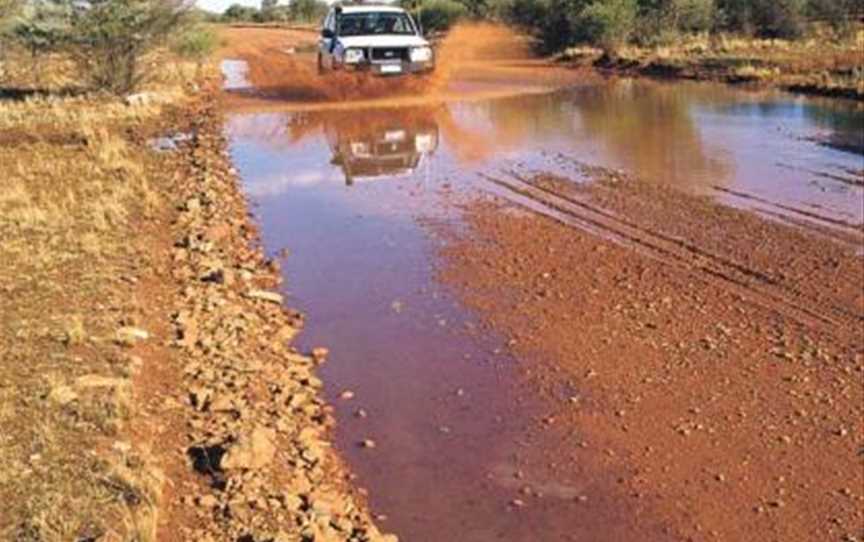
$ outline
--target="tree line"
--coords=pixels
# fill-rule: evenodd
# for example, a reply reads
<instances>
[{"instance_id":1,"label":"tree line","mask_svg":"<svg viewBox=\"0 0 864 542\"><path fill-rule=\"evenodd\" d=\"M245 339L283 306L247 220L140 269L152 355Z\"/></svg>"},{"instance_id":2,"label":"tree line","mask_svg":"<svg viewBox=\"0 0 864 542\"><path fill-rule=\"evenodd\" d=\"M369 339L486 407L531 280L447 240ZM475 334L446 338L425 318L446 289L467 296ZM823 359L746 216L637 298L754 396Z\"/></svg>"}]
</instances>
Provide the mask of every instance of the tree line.
<instances>
[{"instance_id":1,"label":"tree line","mask_svg":"<svg viewBox=\"0 0 864 542\"><path fill-rule=\"evenodd\" d=\"M850 32L864 13L864 4L859 0L395 0L413 13L427 32L443 31L463 19L499 21L519 27L534 35L542 52L553 53L578 44L596 45L611 53L625 44L655 45L669 42L682 35L702 33L726 33L753 37L795 39L803 36L810 21L820 21L839 33ZM328 5L321 0L291 0L283 4L276 0L262 0L260 8L235 4L228 8L219 19L226 22L260 22L283 21L317 22L327 13Z\"/></svg>"},{"instance_id":2,"label":"tree line","mask_svg":"<svg viewBox=\"0 0 864 542\"><path fill-rule=\"evenodd\" d=\"M726 33L752 37L794 39L804 36L809 22L818 21L840 34L851 32L864 15L864 4L859 0L400 0L403 5L418 14L427 30L443 30L461 19L497 20L520 27L534 35L545 53L557 52L573 45L586 44L599 46L610 52L627 43L654 45L670 41L682 35L700 33Z\"/></svg>"},{"instance_id":3,"label":"tree line","mask_svg":"<svg viewBox=\"0 0 864 542\"><path fill-rule=\"evenodd\" d=\"M277 22L317 23L325 16L329 8L328 4L322 0L292 0L286 4L281 4L276 0L262 0L260 8L238 4L234 4L225 10L217 20L228 23L247 22L262 23Z\"/></svg>"}]
</instances>

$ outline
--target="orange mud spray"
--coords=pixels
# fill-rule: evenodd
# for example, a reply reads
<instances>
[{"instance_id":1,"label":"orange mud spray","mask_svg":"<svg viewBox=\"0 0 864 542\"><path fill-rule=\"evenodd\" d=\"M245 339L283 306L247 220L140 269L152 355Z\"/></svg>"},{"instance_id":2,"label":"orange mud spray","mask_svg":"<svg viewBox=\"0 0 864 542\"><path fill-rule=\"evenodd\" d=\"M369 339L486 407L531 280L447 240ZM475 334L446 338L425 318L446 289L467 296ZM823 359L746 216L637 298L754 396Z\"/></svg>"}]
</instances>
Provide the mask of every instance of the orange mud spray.
<instances>
[{"instance_id":1,"label":"orange mud spray","mask_svg":"<svg viewBox=\"0 0 864 542\"><path fill-rule=\"evenodd\" d=\"M246 61L249 67L248 77L260 96L294 102L342 102L387 97L434 95L444 91L457 73L481 69L487 65L509 60L527 59L531 56L528 39L505 26L486 23L468 23L455 26L436 48L436 69L432 74L391 78L378 77L365 73L333 72L323 76L318 73L315 56L311 54L287 54L287 48L313 50L317 43L317 36L310 32L291 32L288 36L290 43L286 43L285 34L275 30L256 37L243 33L243 29L227 29L226 34L231 44L222 54L226 57L239 57Z\"/></svg>"}]
</instances>

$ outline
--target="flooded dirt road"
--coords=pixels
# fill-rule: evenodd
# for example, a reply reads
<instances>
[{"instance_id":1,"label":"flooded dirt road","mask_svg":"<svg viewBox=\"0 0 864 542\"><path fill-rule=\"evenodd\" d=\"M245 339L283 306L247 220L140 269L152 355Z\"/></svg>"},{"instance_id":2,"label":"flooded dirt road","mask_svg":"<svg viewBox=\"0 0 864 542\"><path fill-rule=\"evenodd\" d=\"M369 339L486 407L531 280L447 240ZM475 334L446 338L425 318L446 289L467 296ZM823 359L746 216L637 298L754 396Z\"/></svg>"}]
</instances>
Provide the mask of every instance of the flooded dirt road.
<instances>
[{"instance_id":1,"label":"flooded dirt road","mask_svg":"<svg viewBox=\"0 0 864 542\"><path fill-rule=\"evenodd\" d=\"M301 343L309 348L326 344L331 355L320 373L337 416L336 442L385 527L407 541L711 540L812 540L862 536L862 373L864 170L861 156L831 143L860 141L864 113L859 106L772 93L744 93L721 86L624 80L602 82L517 63L452 76L436 94L349 102L256 92L246 75L261 67L227 64L231 94L226 129L233 159L255 208L268 254L282 258L286 294L308 317Z\"/></svg>"}]
</instances>

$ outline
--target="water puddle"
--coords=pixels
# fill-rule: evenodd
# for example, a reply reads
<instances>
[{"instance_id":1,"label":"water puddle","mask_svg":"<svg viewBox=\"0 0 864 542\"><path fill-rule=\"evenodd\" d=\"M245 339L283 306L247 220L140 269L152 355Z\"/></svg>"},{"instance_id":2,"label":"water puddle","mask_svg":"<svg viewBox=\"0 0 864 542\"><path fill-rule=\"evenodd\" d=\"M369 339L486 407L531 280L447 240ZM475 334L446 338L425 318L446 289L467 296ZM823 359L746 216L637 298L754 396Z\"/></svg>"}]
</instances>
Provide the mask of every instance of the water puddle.
<instances>
[{"instance_id":1,"label":"water puddle","mask_svg":"<svg viewBox=\"0 0 864 542\"><path fill-rule=\"evenodd\" d=\"M223 88L228 91L236 91L249 90L252 86L248 79L248 72L249 68L246 61L233 59L226 59L222 61L220 66L223 77Z\"/></svg>"},{"instance_id":2,"label":"water puddle","mask_svg":"<svg viewBox=\"0 0 864 542\"><path fill-rule=\"evenodd\" d=\"M658 526L632 526L632 511L615 494L607 473L555 469L543 455L544 443L562 436L541 427L545 408L520 387L514 368L519 365L499 339L485 331L435 278L434 253L445 240L437 226L459 227L459 202L496 188L483 177L510 171L549 171L579 180L574 160L630 171L642 178L747 207L766 206L780 214L805 210L815 217L856 225L863 221L860 156L811 141L818 133L856 130L864 115L856 106L792 98L782 94L740 94L724 87L625 82L619 84L500 99L412 107L259 112L230 115L227 127L232 154L261 224L264 244L270 254L289 253L283 265L290 304L309 315L301 346L327 345L332 353L321 374L338 417L337 444L369 494L374 512L387 516L381 524L409 541L517 541L599 539L607 540L664 539ZM375 441L374 449L357 446L363 440Z\"/></svg>"}]
</instances>

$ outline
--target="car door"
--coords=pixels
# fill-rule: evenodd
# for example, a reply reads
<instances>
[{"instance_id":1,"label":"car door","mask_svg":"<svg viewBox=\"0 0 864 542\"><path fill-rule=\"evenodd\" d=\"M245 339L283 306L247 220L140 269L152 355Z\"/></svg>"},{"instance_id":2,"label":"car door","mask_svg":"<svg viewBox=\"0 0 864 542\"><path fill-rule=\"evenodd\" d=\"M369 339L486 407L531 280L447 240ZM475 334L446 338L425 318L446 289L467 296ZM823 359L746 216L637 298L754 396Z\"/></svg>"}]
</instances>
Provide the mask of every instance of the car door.
<instances>
[{"instance_id":1,"label":"car door","mask_svg":"<svg viewBox=\"0 0 864 542\"><path fill-rule=\"evenodd\" d=\"M332 69L333 64L332 57L333 41L335 38L335 17L333 11L330 11L324 21L322 28L321 35L319 39L319 56L321 60L321 67L328 69Z\"/></svg>"}]
</instances>

